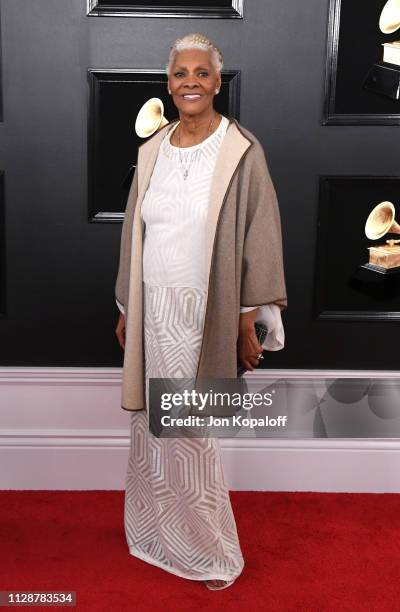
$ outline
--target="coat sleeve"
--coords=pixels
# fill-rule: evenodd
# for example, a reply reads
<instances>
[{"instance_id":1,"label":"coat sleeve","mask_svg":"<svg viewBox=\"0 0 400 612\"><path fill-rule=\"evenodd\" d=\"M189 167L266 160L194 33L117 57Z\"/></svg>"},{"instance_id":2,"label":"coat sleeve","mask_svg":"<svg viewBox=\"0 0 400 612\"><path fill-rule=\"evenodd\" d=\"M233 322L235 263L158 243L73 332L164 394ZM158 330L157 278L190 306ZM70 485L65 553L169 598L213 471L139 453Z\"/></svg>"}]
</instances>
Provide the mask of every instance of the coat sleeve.
<instances>
[{"instance_id":1,"label":"coat sleeve","mask_svg":"<svg viewBox=\"0 0 400 612\"><path fill-rule=\"evenodd\" d=\"M125 210L124 220L122 225L118 271L115 286L115 296L117 304L122 307L121 312L124 312L128 296L131 258L132 238L133 222L135 207L138 195L138 171L136 166L129 193Z\"/></svg>"},{"instance_id":2,"label":"coat sleeve","mask_svg":"<svg viewBox=\"0 0 400 612\"><path fill-rule=\"evenodd\" d=\"M260 143L256 141L253 145L253 151L249 152L250 160L249 180L247 194L245 230L243 245L241 281L241 306L260 306L270 304L276 304L280 309L287 308L287 300L284 270L280 213L275 189L271 179L264 152Z\"/></svg>"}]
</instances>

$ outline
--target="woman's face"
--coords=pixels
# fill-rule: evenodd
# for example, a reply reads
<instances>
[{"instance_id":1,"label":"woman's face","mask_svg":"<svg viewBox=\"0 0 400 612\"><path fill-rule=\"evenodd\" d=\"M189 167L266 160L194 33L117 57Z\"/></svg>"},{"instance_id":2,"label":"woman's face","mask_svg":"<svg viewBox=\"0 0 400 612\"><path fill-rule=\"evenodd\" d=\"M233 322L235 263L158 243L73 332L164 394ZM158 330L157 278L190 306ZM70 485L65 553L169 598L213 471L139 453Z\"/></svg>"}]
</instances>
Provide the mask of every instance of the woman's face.
<instances>
[{"instance_id":1,"label":"woman's face","mask_svg":"<svg viewBox=\"0 0 400 612\"><path fill-rule=\"evenodd\" d=\"M178 52L171 67L168 85L174 102L179 111L185 114L192 115L201 114L212 108L214 95L216 89L220 89L221 83L221 79L211 62L210 54L206 51L198 49L189 49Z\"/></svg>"}]
</instances>

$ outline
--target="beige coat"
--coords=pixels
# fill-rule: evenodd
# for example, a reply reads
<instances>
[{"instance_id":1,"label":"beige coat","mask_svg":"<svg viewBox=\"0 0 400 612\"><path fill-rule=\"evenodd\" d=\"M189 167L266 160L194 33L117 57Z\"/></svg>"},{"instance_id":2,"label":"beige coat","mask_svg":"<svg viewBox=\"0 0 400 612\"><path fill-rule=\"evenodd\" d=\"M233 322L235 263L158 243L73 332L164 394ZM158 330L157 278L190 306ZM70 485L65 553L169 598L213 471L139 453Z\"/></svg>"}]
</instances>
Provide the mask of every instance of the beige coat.
<instances>
[{"instance_id":1,"label":"beige coat","mask_svg":"<svg viewBox=\"0 0 400 612\"><path fill-rule=\"evenodd\" d=\"M257 138L234 119L230 118L228 127L219 151L212 180L207 219L207 260L208 290L202 342L196 378L236 378L237 362L237 346L240 306L252 306L274 303L285 309L287 305L283 260L280 217L276 194L268 169L263 149ZM124 306L126 329L121 407L130 411L143 409L145 405L145 384L142 257L143 223L140 216L140 207L149 183L163 136L175 125L169 123L139 147L137 165L127 201L121 239L119 266L115 289L115 297Z\"/></svg>"}]
</instances>

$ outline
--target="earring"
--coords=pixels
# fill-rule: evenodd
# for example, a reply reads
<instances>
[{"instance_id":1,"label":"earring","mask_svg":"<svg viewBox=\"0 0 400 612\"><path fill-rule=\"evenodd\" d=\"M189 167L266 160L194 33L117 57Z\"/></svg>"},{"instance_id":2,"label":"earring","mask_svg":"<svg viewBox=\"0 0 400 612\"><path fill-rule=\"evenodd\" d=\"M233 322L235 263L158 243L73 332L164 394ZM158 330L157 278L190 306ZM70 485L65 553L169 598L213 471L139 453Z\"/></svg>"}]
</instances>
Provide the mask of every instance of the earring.
<instances>
[{"instance_id":1,"label":"earring","mask_svg":"<svg viewBox=\"0 0 400 612\"><path fill-rule=\"evenodd\" d=\"M168 88L168 93L171 94L171 90L169 89Z\"/></svg>"},{"instance_id":2,"label":"earring","mask_svg":"<svg viewBox=\"0 0 400 612\"><path fill-rule=\"evenodd\" d=\"M216 89L215 92L217 95L219 93L219 89Z\"/></svg>"}]
</instances>

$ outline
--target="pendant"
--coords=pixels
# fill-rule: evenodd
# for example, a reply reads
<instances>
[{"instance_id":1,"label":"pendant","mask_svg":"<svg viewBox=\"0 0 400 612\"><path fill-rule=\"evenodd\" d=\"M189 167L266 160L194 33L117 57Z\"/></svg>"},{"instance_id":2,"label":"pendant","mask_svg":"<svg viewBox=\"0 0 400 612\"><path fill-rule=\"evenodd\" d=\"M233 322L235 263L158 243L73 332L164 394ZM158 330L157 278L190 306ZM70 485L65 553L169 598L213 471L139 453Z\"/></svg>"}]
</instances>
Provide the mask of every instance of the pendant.
<instances>
[{"instance_id":1,"label":"pendant","mask_svg":"<svg viewBox=\"0 0 400 612\"><path fill-rule=\"evenodd\" d=\"M188 170L186 169L185 168L183 176L183 177L185 181L188 175Z\"/></svg>"}]
</instances>

